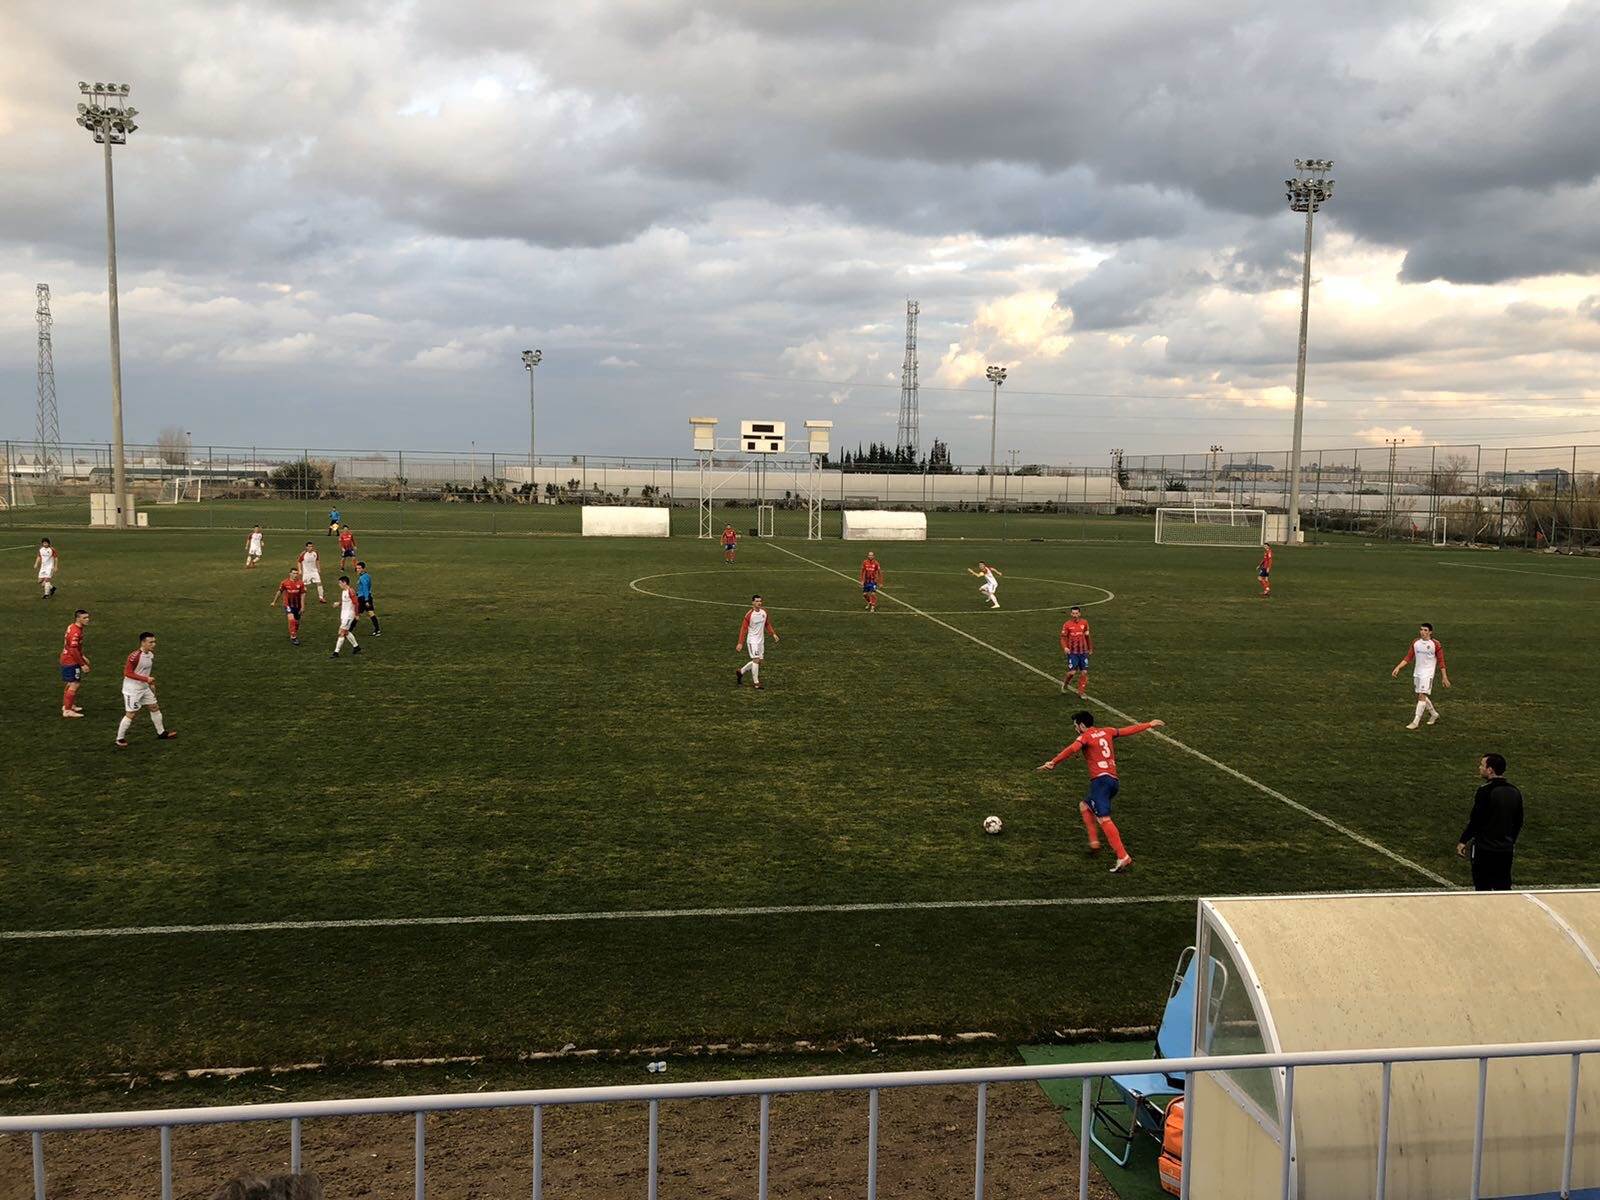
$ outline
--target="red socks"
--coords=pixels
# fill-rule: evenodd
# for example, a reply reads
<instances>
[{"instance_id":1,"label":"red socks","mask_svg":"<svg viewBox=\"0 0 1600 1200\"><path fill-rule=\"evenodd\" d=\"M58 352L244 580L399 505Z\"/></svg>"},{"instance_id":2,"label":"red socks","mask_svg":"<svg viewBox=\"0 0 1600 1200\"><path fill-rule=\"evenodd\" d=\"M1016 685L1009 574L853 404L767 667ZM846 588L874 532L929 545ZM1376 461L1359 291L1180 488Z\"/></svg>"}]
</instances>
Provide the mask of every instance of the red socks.
<instances>
[{"instance_id":1,"label":"red socks","mask_svg":"<svg viewBox=\"0 0 1600 1200\"><path fill-rule=\"evenodd\" d=\"M1085 671L1079 676L1078 693L1079 697L1083 698L1086 692L1087 680L1087 672Z\"/></svg>"},{"instance_id":2,"label":"red socks","mask_svg":"<svg viewBox=\"0 0 1600 1200\"><path fill-rule=\"evenodd\" d=\"M75 684L65 686L64 691L62 705L63 709L70 709L74 706L75 696L79 685Z\"/></svg>"},{"instance_id":3,"label":"red socks","mask_svg":"<svg viewBox=\"0 0 1600 1200\"><path fill-rule=\"evenodd\" d=\"M1113 820L1108 817L1101 818L1099 824L1109 843L1119 860L1128 857L1118 829Z\"/></svg>"},{"instance_id":4,"label":"red socks","mask_svg":"<svg viewBox=\"0 0 1600 1200\"><path fill-rule=\"evenodd\" d=\"M1098 849L1100 845L1099 831L1100 827L1087 805L1080 805L1080 812L1088 837L1091 848Z\"/></svg>"},{"instance_id":5,"label":"red socks","mask_svg":"<svg viewBox=\"0 0 1600 1200\"><path fill-rule=\"evenodd\" d=\"M298 636L298 620L291 617L289 620L289 631L292 638Z\"/></svg>"}]
</instances>

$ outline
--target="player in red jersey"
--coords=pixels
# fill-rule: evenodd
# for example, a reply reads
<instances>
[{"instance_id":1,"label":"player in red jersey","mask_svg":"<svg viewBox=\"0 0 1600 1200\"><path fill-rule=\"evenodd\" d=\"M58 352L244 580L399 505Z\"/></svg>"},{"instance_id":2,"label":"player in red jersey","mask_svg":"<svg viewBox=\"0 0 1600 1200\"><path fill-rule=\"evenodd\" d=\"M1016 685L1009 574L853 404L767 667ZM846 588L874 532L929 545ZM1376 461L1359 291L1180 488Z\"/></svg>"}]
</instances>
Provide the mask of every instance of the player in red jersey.
<instances>
[{"instance_id":1,"label":"player in red jersey","mask_svg":"<svg viewBox=\"0 0 1600 1200\"><path fill-rule=\"evenodd\" d=\"M726 523L721 536L722 547L725 563L734 563L737 547L737 535L732 523Z\"/></svg>"},{"instance_id":2,"label":"player in red jersey","mask_svg":"<svg viewBox=\"0 0 1600 1200\"><path fill-rule=\"evenodd\" d=\"M348 569L348 565L354 561L357 551L356 541L349 524L344 524L338 536L338 540L341 552L341 568Z\"/></svg>"},{"instance_id":3,"label":"player in red jersey","mask_svg":"<svg viewBox=\"0 0 1600 1200\"><path fill-rule=\"evenodd\" d=\"M1271 595L1270 575L1273 559L1273 552L1269 543L1263 546L1263 552L1257 573L1262 590L1260 594L1264 597Z\"/></svg>"},{"instance_id":4,"label":"player in red jersey","mask_svg":"<svg viewBox=\"0 0 1600 1200\"><path fill-rule=\"evenodd\" d=\"M860 568L860 581L865 598L867 611L874 614L877 610L877 596L879 589L884 585L881 564L876 558L874 552L869 551Z\"/></svg>"},{"instance_id":5,"label":"player in red jersey","mask_svg":"<svg viewBox=\"0 0 1600 1200\"><path fill-rule=\"evenodd\" d=\"M64 719L81 718L85 715L76 702L76 695L79 689L81 676L90 670L89 660L84 651L85 629L91 618L87 610L77 609L72 623L65 630L63 647L59 659L64 689L61 714Z\"/></svg>"},{"instance_id":6,"label":"player in red jersey","mask_svg":"<svg viewBox=\"0 0 1600 1200\"><path fill-rule=\"evenodd\" d=\"M1063 624L1060 635L1061 648L1067 659L1067 671L1062 683L1062 690L1069 692L1075 673L1078 677L1078 697L1084 698L1089 670L1089 660L1093 647L1088 623L1082 616L1080 606L1073 606L1070 610L1068 620Z\"/></svg>"},{"instance_id":7,"label":"player in red jersey","mask_svg":"<svg viewBox=\"0 0 1600 1200\"><path fill-rule=\"evenodd\" d=\"M269 603L269 607L275 607L281 600L287 619L289 636L292 645L299 645L298 631L306 592L306 585L301 578L300 569L296 567L291 569L289 576L281 581L273 599Z\"/></svg>"},{"instance_id":8,"label":"player in red jersey","mask_svg":"<svg viewBox=\"0 0 1600 1200\"><path fill-rule=\"evenodd\" d=\"M1100 833L1104 833L1117 857L1110 873L1124 872L1133 861L1127 853L1118 829L1111 817L1111 803L1120 788L1112 741L1163 727L1164 721L1154 720L1121 727L1096 725L1092 713L1080 710L1072 716L1078 737L1053 758L1039 767L1040 771L1052 770L1062 761L1080 752L1085 756L1089 777L1089 789L1086 799L1080 802L1080 813L1088 835L1090 854L1100 850Z\"/></svg>"}]
</instances>

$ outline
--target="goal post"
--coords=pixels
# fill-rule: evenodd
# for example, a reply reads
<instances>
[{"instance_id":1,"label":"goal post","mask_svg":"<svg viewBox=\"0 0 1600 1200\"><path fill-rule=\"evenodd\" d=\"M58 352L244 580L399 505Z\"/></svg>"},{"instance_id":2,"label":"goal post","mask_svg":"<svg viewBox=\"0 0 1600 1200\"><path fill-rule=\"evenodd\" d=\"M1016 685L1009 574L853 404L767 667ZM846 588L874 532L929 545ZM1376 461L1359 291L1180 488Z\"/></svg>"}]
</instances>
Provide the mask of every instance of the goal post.
<instances>
[{"instance_id":1,"label":"goal post","mask_svg":"<svg viewBox=\"0 0 1600 1200\"><path fill-rule=\"evenodd\" d=\"M1434 517L1431 524L1432 536L1432 545L1436 547L1446 546L1448 542L1448 522L1446 516L1440 515Z\"/></svg>"},{"instance_id":2,"label":"goal post","mask_svg":"<svg viewBox=\"0 0 1600 1200\"><path fill-rule=\"evenodd\" d=\"M189 477L173 477L164 487L158 502L162 504L175 504L187 502L199 503L202 499L202 482L199 478Z\"/></svg>"},{"instance_id":3,"label":"goal post","mask_svg":"<svg viewBox=\"0 0 1600 1200\"><path fill-rule=\"evenodd\" d=\"M1224 507L1187 506L1183 507L1161 507L1156 510L1155 542L1162 545L1227 546L1261 547L1266 544L1267 514L1265 510Z\"/></svg>"},{"instance_id":4,"label":"goal post","mask_svg":"<svg viewBox=\"0 0 1600 1200\"><path fill-rule=\"evenodd\" d=\"M757 537L770 540L774 535L775 517L775 505L762 503L757 506Z\"/></svg>"}]
</instances>

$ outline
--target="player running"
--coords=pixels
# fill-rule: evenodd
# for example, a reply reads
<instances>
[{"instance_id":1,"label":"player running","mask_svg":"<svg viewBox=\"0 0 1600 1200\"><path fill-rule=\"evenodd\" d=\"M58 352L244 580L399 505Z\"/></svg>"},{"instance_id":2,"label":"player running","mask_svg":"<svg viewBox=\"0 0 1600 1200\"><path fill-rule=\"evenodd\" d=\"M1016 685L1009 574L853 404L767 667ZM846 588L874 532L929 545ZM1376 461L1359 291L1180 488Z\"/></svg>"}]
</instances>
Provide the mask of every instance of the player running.
<instances>
[{"instance_id":1,"label":"player running","mask_svg":"<svg viewBox=\"0 0 1600 1200\"><path fill-rule=\"evenodd\" d=\"M341 575L339 579L340 595L340 625L334 649L330 657L336 659L340 657L340 651L344 642L348 641L352 648L352 654L360 654L361 648L352 632L357 618L358 603L356 594L347 575Z\"/></svg>"},{"instance_id":2,"label":"player running","mask_svg":"<svg viewBox=\"0 0 1600 1200\"><path fill-rule=\"evenodd\" d=\"M129 655L124 666L122 691L124 700L125 714L119 725L115 744L118 749L128 749L127 736L141 708L148 711L158 739L169 740L177 736L176 732L166 729L155 691L154 666L156 635L151 632L142 632L139 637L139 648Z\"/></svg>"},{"instance_id":3,"label":"player running","mask_svg":"<svg viewBox=\"0 0 1600 1200\"><path fill-rule=\"evenodd\" d=\"M1426 712L1430 726L1438 721L1440 714L1431 701L1431 690L1436 668L1445 688L1451 687L1442 646L1434 636L1433 626L1429 623L1421 623L1418 636L1412 643L1405 656L1392 670L1391 677L1398 677L1401 670L1408 662L1414 662L1413 675L1413 687L1417 698L1414 719L1405 727L1411 731L1418 728Z\"/></svg>"},{"instance_id":4,"label":"player running","mask_svg":"<svg viewBox=\"0 0 1600 1200\"><path fill-rule=\"evenodd\" d=\"M381 632L373 594L372 577L363 561L359 561L355 564L357 572L356 584L357 610L358 617L362 612L369 616L374 636L380 636Z\"/></svg>"},{"instance_id":5,"label":"player running","mask_svg":"<svg viewBox=\"0 0 1600 1200\"><path fill-rule=\"evenodd\" d=\"M1262 589L1261 594L1264 598L1271 595L1270 576L1273 558L1273 552L1269 543L1263 547L1263 554L1258 566L1257 575Z\"/></svg>"},{"instance_id":6,"label":"player running","mask_svg":"<svg viewBox=\"0 0 1600 1200\"><path fill-rule=\"evenodd\" d=\"M996 609L1000 607L997 598L998 578L1004 574L996 568L980 561L976 570L968 568L968 573L981 579L979 590L992 608Z\"/></svg>"},{"instance_id":7,"label":"player running","mask_svg":"<svg viewBox=\"0 0 1600 1200\"><path fill-rule=\"evenodd\" d=\"M1039 771L1053 770L1059 763L1081 751L1085 755L1089 777L1089 787L1086 799L1080 802L1080 813L1089 838L1089 854L1100 851L1100 835L1102 831L1117 857L1110 873L1121 873L1131 866L1132 860L1127 853L1119 831L1111 816L1112 801L1120 789L1112 741L1163 727L1164 721L1154 720L1123 727L1097 727L1092 712L1078 711L1072 718L1079 736L1053 758L1039 767Z\"/></svg>"},{"instance_id":8,"label":"player running","mask_svg":"<svg viewBox=\"0 0 1600 1200\"><path fill-rule=\"evenodd\" d=\"M317 590L319 603L326 603L320 572L320 562L318 553L312 541L306 541L304 549L296 560L302 579L308 588L314 584Z\"/></svg>"},{"instance_id":9,"label":"player running","mask_svg":"<svg viewBox=\"0 0 1600 1200\"><path fill-rule=\"evenodd\" d=\"M269 607L275 607L281 600L287 619L288 629L291 645L300 645L298 634L304 599L307 590L298 568L293 568L287 577L281 581L273 600L269 602Z\"/></svg>"},{"instance_id":10,"label":"player running","mask_svg":"<svg viewBox=\"0 0 1600 1200\"><path fill-rule=\"evenodd\" d=\"M770 620L770 616L764 608L763 598L759 595L753 595L751 607L742 620L736 642L736 651L743 649L748 651L749 661L741 668L736 671L735 686L742 684L745 673L751 674L755 689L762 690L763 686L760 680L760 670L764 655L764 644L766 635L769 631L774 642L781 640Z\"/></svg>"},{"instance_id":11,"label":"player running","mask_svg":"<svg viewBox=\"0 0 1600 1200\"><path fill-rule=\"evenodd\" d=\"M247 544L245 568L250 569L255 567L263 555L263 533L260 525L255 525L247 540Z\"/></svg>"},{"instance_id":12,"label":"player running","mask_svg":"<svg viewBox=\"0 0 1600 1200\"><path fill-rule=\"evenodd\" d=\"M354 561L357 551L355 537L349 526L345 524L339 534L339 542L341 553L341 559L340 564L341 570L348 570L349 565Z\"/></svg>"},{"instance_id":13,"label":"player running","mask_svg":"<svg viewBox=\"0 0 1600 1200\"><path fill-rule=\"evenodd\" d=\"M1063 692L1070 691L1074 676L1078 676L1077 692L1080 699L1085 696L1090 660L1093 650L1089 624L1082 616L1081 607L1075 605L1070 609L1068 620L1063 624L1060 634L1061 649L1067 658L1067 670L1062 683Z\"/></svg>"},{"instance_id":14,"label":"player running","mask_svg":"<svg viewBox=\"0 0 1600 1200\"><path fill-rule=\"evenodd\" d=\"M41 538L34 565L39 583L42 589L41 599L47 599L53 596L57 589L54 581L60 560L59 554L53 547L48 537Z\"/></svg>"},{"instance_id":15,"label":"player running","mask_svg":"<svg viewBox=\"0 0 1600 1200\"><path fill-rule=\"evenodd\" d=\"M876 558L874 552L869 551L861 566L860 581L868 612L874 614L878 611L878 591L884 585L881 564Z\"/></svg>"},{"instance_id":16,"label":"player running","mask_svg":"<svg viewBox=\"0 0 1600 1200\"><path fill-rule=\"evenodd\" d=\"M72 623L65 630L63 647L59 659L64 687L61 716L65 719L81 718L85 715L76 702L82 674L87 673L91 667L84 649L85 628L90 621L90 615L87 610L77 609Z\"/></svg>"},{"instance_id":17,"label":"player running","mask_svg":"<svg viewBox=\"0 0 1600 1200\"><path fill-rule=\"evenodd\" d=\"M737 535L732 523L726 523L722 534L722 546L724 562L729 564L734 563L737 549Z\"/></svg>"}]
</instances>

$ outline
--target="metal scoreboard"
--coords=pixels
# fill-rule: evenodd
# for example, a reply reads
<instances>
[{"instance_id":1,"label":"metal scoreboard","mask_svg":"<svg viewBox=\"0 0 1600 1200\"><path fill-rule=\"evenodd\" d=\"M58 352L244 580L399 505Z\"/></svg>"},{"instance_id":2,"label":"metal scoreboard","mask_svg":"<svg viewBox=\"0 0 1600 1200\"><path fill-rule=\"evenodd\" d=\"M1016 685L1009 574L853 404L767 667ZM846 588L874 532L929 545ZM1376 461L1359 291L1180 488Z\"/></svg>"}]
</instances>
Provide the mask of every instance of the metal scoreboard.
<instances>
[{"instance_id":1,"label":"metal scoreboard","mask_svg":"<svg viewBox=\"0 0 1600 1200\"><path fill-rule=\"evenodd\" d=\"M779 454L784 452L786 440L786 427L785 422L741 421L740 448L743 452L759 454Z\"/></svg>"}]
</instances>

